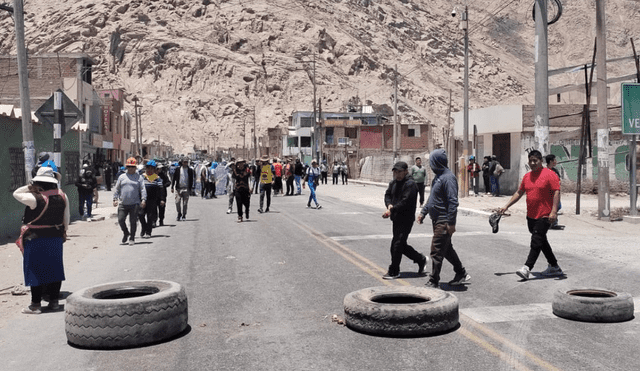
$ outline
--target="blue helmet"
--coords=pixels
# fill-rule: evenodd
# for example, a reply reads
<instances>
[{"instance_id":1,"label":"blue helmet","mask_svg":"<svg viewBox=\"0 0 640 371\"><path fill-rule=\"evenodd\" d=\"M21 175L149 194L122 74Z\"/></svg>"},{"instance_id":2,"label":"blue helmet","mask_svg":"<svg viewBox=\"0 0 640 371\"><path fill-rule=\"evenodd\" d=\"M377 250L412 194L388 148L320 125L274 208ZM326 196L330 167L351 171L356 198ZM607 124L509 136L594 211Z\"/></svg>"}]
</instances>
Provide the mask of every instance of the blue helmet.
<instances>
[{"instance_id":1,"label":"blue helmet","mask_svg":"<svg viewBox=\"0 0 640 371\"><path fill-rule=\"evenodd\" d=\"M48 160L44 162L43 162L41 166L42 167L48 167L52 168L54 172L58 172L58 169L54 161L52 160Z\"/></svg>"},{"instance_id":2,"label":"blue helmet","mask_svg":"<svg viewBox=\"0 0 640 371\"><path fill-rule=\"evenodd\" d=\"M155 160L151 160L147 161L147 162L145 166L147 166L154 167L154 169L157 165Z\"/></svg>"},{"instance_id":3,"label":"blue helmet","mask_svg":"<svg viewBox=\"0 0 640 371\"><path fill-rule=\"evenodd\" d=\"M475 160L475 156L471 155L469 158L469 160Z\"/></svg>"}]
</instances>

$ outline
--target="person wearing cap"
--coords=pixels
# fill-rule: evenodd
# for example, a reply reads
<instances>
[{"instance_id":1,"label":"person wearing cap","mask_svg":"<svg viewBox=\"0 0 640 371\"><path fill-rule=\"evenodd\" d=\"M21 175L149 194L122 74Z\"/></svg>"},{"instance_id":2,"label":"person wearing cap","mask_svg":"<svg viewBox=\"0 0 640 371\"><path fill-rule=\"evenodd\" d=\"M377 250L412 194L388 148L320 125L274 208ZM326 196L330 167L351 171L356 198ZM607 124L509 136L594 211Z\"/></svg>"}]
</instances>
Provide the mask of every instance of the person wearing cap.
<instances>
[{"instance_id":1,"label":"person wearing cap","mask_svg":"<svg viewBox=\"0 0 640 371\"><path fill-rule=\"evenodd\" d=\"M477 197L479 196L479 179L480 167L475 160L475 156L470 156L469 161L469 165L467 166L467 170L469 174L472 187L474 192L474 196Z\"/></svg>"},{"instance_id":2,"label":"person wearing cap","mask_svg":"<svg viewBox=\"0 0 640 371\"><path fill-rule=\"evenodd\" d=\"M162 179L157 175L155 170L157 165L155 160L149 160L145 166L145 173L143 174L144 184L147 196L145 208L140 210L139 214L139 218L141 225L141 238L150 238L153 227L157 220L158 216L158 205L164 205L166 201L166 196L163 198L163 186Z\"/></svg>"},{"instance_id":3,"label":"person wearing cap","mask_svg":"<svg viewBox=\"0 0 640 371\"><path fill-rule=\"evenodd\" d=\"M274 169L273 165L269 164L269 159L267 155L263 155L260 160L261 161L260 172L260 207L257 211L261 213L265 212L269 212L271 201L271 193L274 176ZM266 194L267 202L266 209L263 209L264 203L265 194Z\"/></svg>"},{"instance_id":4,"label":"person wearing cap","mask_svg":"<svg viewBox=\"0 0 640 371\"><path fill-rule=\"evenodd\" d=\"M84 172L80 175L75 184L78 190L79 202L79 213L83 220L90 220L92 216L92 207L93 201L94 191L97 187L97 181L95 177L91 168L87 167ZM86 203L86 214L84 207Z\"/></svg>"},{"instance_id":5,"label":"person wearing cap","mask_svg":"<svg viewBox=\"0 0 640 371\"><path fill-rule=\"evenodd\" d=\"M156 167L156 174L161 178L162 182L162 198L165 202L158 204L158 222L159 226L164 226L164 222L166 208L166 201L168 193L167 189L170 185L171 182L167 174L166 170L166 166L159 162Z\"/></svg>"},{"instance_id":6,"label":"person wearing cap","mask_svg":"<svg viewBox=\"0 0 640 371\"><path fill-rule=\"evenodd\" d=\"M311 162L311 166L306 171L305 180L308 184L310 192L309 199L308 198L307 208L311 208L311 201L313 200L315 204L315 209L320 209L321 207L318 202L316 196L316 188L319 184L319 180L321 175L320 170L318 166L317 160L313 159ZM302 187L305 187L304 181Z\"/></svg>"},{"instance_id":7,"label":"person wearing cap","mask_svg":"<svg viewBox=\"0 0 640 371\"><path fill-rule=\"evenodd\" d=\"M147 195L143 177L137 171L137 160L132 157L126 160L126 172L119 177L116 183L113 198L113 205L118 207L118 221L123 233L122 245L128 242L132 246L135 242L135 236L137 228L137 221L140 208L145 208ZM126 222L127 216L129 219L130 229L127 228Z\"/></svg>"},{"instance_id":8,"label":"person wearing cap","mask_svg":"<svg viewBox=\"0 0 640 371\"><path fill-rule=\"evenodd\" d=\"M392 224L393 236L390 249L391 255L391 264L387 272L382 278L389 280L398 278L400 275L400 265L403 254L418 264L418 273L423 274L428 259L422 254L416 251L412 246L408 245L407 240L411 231L415 218L415 214L417 198L417 187L413 178L409 175L408 166L405 162L400 161L395 164L392 169L394 178L390 183L385 193L384 200L387 210L383 213L382 218L391 218Z\"/></svg>"},{"instance_id":9,"label":"person wearing cap","mask_svg":"<svg viewBox=\"0 0 640 371\"><path fill-rule=\"evenodd\" d=\"M430 166L435 175L431 185L431 191L428 199L418 217L418 223L422 224L425 217L428 213L432 221L433 234L431 246L432 271L426 287L439 288L440 274L444 258L454 266L455 277L448 283L453 286L461 285L469 282L471 278L462 264L452 244L452 236L456 230L458 199L458 184L455 176L447 166L448 162L446 153L444 149L435 149L430 156Z\"/></svg>"},{"instance_id":10,"label":"person wearing cap","mask_svg":"<svg viewBox=\"0 0 640 371\"><path fill-rule=\"evenodd\" d=\"M194 181L195 175L194 170L189 167L189 160L186 156L181 159L181 166L175 170L171 184L171 192L175 194L175 201L177 213L177 221L185 221L186 219L187 210L190 193L194 186Z\"/></svg>"},{"instance_id":11,"label":"person wearing cap","mask_svg":"<svg viewBox=\"0 0 640 371\"><path fill-rule=\"evenodd\" d=\"M340 172L342 181L342 185L348 184L348 166L343 160L340 167Z\"/></svg>"},{"instance_id":12,"label":"person wearing cap","mask_svg":"<svg viewBox=\"0 0 640 371\"><path fill-rule=\"evenodd\" d=\"M422 166L422 161L420 157L415 157L415 165L410 168L410 174L416 183L418 191L419 197L420 207L422 207L424 203L425 182L427 174L426 172L426 168Z\"/></svg>"},{"instance_id":13,"label":"person wearing cap","mask_svg":"<svg viewBox=\"0 0 640 371\"><path fill-rule=\"evenodd\" d=\"M16 242L23 255L23 270L25 285L31 287L31 304L21 311L26 314L38 314L42 312L41 301L44 294L48 294L48 310L54 311L59 309L59 297L61 284L65 279L63 260L63 246L70 221L69 203L65 193L58 187L61 177L54 162L49 160L42 163L31 183L15 190L13 194L15 199L26 206L23 218L20 237Z\"/></svg>"},{"instance_id":14,"label":"person wearing cap","mask_svg":"<svg viewBox=\"0 0 640 371\"><path fill-rule=\"evenodd\" d=\"M236 162L235 166L232 169L232 174L234 186L234 190L233 192L235 196L238 218L239 223L243 221L243 205L246 219L249 220L250 201L251 193L251 188L249 183L249 179L251 174L249 169L246 165L246 161L240 157Z\"/></svg>"}]
</instances>

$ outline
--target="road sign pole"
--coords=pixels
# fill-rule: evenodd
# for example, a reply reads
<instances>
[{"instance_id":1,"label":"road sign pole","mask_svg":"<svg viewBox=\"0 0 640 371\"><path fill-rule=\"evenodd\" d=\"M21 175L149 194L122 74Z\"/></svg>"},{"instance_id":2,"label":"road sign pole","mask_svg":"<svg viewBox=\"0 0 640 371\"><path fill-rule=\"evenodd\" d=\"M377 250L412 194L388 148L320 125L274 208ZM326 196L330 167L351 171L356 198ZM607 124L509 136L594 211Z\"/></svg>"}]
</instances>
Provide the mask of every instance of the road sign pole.
<instances>
[{"instance_id":1,"label":"road sign pole","mask_svg":"<svg viewBox=\"0 0 640 371\"><path fill-rule=\"evenodd\" d=\"M63 92L57 91L54 94L54 106L53 143L54 161L58 167L61 167L61 133L62 123L64 123L64 115L62 93Z\"/></svg>"},{"instance_id":2,"label":"road sign pole","mask_svg":"<svg viewBox=\"0 0 640 371\"><path fill-rule=\"evenodd\" d=\"M637 136L633 135L631 140L630 157L630 195L630 216L637 216L637 179L637 151L636 141Z\"/></svg>"}]
</instances>

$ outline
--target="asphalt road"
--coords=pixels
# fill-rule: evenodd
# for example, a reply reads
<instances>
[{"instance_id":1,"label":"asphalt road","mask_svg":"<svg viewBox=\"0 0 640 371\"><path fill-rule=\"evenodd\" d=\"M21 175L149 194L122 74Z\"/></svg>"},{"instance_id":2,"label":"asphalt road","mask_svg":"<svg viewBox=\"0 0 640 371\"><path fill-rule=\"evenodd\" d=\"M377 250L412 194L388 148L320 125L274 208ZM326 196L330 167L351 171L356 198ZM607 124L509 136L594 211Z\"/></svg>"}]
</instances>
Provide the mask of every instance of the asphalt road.
<instances>
[{"instance_id":1,"label":"asphalt road","mask_svg":"<svg viewBox=\"0 0 640 371\"><path fill-rule=\"evenodd\" d=\"M191 199L187 222L167 220L169 225L155 229L153 239L137 241L136 246L120 246L118 233L102 242L106 246L69 271L62 290L68 292L106 282L135 279L158 279L175 281L185 286L189 299L189 331L175 340L146 347L113 351L82 350L67 345L64 329L64 313L22 317L0 330L0 358L3 370L418 370L640 370L637 354L640 337L640 320L614 324L581 323L557 318L550 312L554 291L574 287L600 287L640 296L639 264L616 254L603 258L601 249L637 249L637 239L633 234L612 236L589 231L583 233L551 232L550 238L566 277L519 281L514 271L522 266L528 252L529 236L524 220L504 220L499 234L491 234L485 218L460 216L453 242L473 281L460 289L445 285L454 275L450 265L445 262L442 274L442 289L453 292L459 298L461 327L446 334L420 338L388 338L360 334L331 321L332 314L343 316L343 297L350 292L368 287L387 285L424 285L426 278L416 276L417 266L404 258L401 280L382 281L390 260L391 222L380 218L382 210L326 196L321 198L322 210L305 209L306 196L273 198L271 213L257 214L258 197L253 195L251 220L238 225L235 214L225 215L227 197L211 200ZM425 254L430 245L430 225L415 225L409 243ZM542 255L533 272L547 268Z\"/></svg>"}]
</instances>

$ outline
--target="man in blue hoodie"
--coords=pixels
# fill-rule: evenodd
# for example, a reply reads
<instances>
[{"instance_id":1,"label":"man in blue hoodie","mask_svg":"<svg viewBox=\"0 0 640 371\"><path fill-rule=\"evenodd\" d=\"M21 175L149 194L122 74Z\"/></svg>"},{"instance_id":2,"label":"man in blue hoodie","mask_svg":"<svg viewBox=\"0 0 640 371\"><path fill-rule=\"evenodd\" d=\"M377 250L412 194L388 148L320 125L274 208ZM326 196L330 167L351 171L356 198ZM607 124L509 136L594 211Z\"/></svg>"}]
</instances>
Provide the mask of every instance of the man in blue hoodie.
<instances>
[{"instance_id":1,"label":"man in blue hoodie","mask_svg":"<svg viewBox=\"0 0 640 371\"><path fill-rule=\"evenodd\" d=\"M426 256L419 253L412 247L408 245L407 240L412 228L415 218L417 195L417 187L415 182L409 174L407 162L397 162L392 169L394 180L389 183L389 187L385 193L385 205L388 207L382 217L391 219L393 223L393 237L390 250L392 260L387 273L383 277L383 279L391 280L400 277L400 265L403 254L418 264L418 273L423 274L427 260Z\"/></svg>"},{"instance_id":2,"label":"man in blue hoodie","mask_svg":"<svg viewBox=\"0 0 640 371\"><path fill-rule=\"evenodd\" d=\"M430 194L427 202L422 209L417 219L420 225L428 213L432 220L433 230L433 235L431 247L432 271L426 287L439 288L440 274L444 258L452 264L455 272L455 278L448 283L453 286L468 283L471 278L467 273L452 245L451 238L455 231L458 203L458 186L456 178L447 166L448 162L446 153L444 149L435 149L430 156L430 167L436 175L432 181Z\"/></svg>"}]
</instances>

